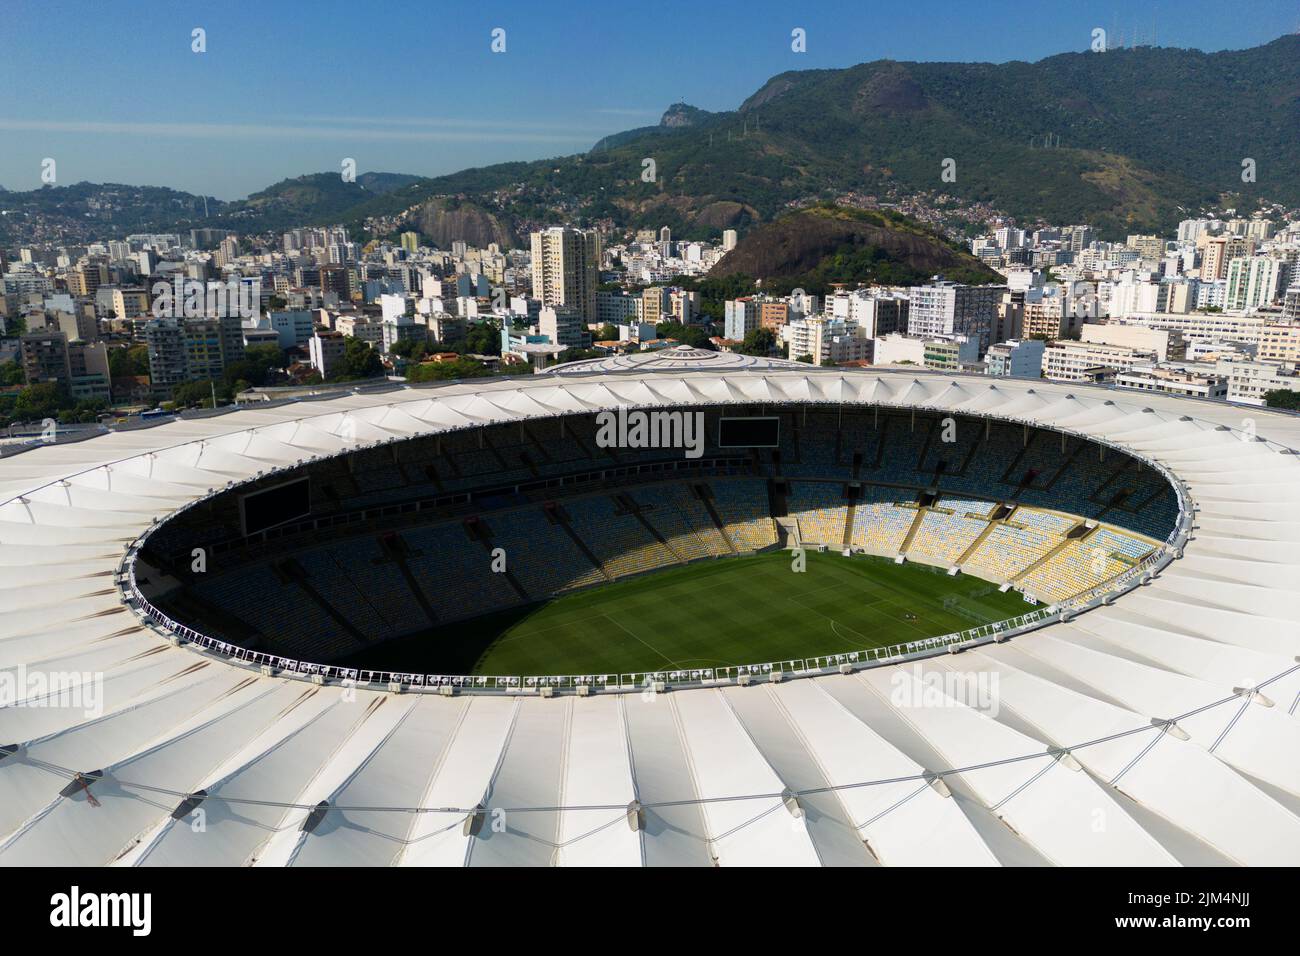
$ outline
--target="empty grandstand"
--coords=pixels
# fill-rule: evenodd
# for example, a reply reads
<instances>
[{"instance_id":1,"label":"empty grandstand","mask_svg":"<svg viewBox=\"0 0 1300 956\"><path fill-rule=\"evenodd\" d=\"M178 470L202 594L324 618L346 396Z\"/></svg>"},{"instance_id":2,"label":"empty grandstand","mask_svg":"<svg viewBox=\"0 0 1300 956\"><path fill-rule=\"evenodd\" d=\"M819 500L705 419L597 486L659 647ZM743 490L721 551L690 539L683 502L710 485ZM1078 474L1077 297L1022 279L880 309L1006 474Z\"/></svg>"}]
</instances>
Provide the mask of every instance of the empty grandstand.
<instances>
[{"instance_id":1,"label":"empty grandstand","mask_svg":"<svg viewBox=\"0 0 1300 956\"><path fill-rule=\"evenodd\" d=\"M787 405L756 409L701 405L705 454L689 459L673 448L599 448L593 414L540 417L381 442L350 454L323 457L208 497L150 532L136 558L143 596L170 618L236 647L298 659L444 674L451 668L440 649L464 655L467 642L442 640L454 622L478 617L519 641L521 615L567 594L678 566L776 550L815 548L962 573L1023 594L1029 605L1060 605L1124 579L1161 551L1178 511L1176 490L1150 465L1126 453L1070 435L991 419L876 406ZM249 532L242 502L262 490L288 487L306 477L310 512ZM780 428L778 447L724 448L717 444L720 417L760 411ZM913 639L917 630L905 619L895 628L872 627L874 647ZM830 619L837 629L817 651L833 651L851 627L843 611ZM196 576L186 565L196 541L211 553L206 570ZM554 674L575 668L560 646L540 671ZM623 669L642 670L656 661L632 654ZM403 637L399 669L383 647ZM473 629L467 644L487 649L493 641ZM732 584L713 594L715 602L742 589ZM481 664L453 655L456 664L480 672ZM1135 493L1148 503L1140 510L1124 506ZM797 602L803 584L791 581L788 600ZM707 658L708 633L694 657Z\"/></svg>"}]
</instances>

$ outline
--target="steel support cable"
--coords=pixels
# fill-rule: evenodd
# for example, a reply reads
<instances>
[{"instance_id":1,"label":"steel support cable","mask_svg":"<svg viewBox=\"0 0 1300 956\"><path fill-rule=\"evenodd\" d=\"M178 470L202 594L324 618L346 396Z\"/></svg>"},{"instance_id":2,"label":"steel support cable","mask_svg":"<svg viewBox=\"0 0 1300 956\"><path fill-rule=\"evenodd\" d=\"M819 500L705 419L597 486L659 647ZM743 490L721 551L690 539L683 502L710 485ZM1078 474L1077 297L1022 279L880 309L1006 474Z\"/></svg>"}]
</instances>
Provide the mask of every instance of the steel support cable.
<instances>
[{"instance_id":1,"label":"steel support cable","mask_svg":"<svg viewBox=\"0 0 1300 956\"><path fill-rule=\"evenodd\" d=\"M1072 752L1152 731L1160 732L1116 777L1122 776L1163 737L1169 725L1240 699L1240 695L1234 694L1190 710L1162 723L1147 724L1060 748L992 760L950 769L796 790L660 801L641 804L643 809L668 808L728 803L746 800L773 800L791 796L800 797L909 782L924 782L1001 766L1053 757L1054 751ZM330 811L361 813L448 813L462 815L478 812L478 807L426 807L331 805ZM318 805L213 794L206 794L203 799L238 805L273 807L289 810L311 811ZM585 804L567 806L559 805L492 808L507 813L578 811L627 811L623 804ZM112 777L107 781L122 789L169 796L184 799L193 796L191 792ZM73 780L83 777L81 772L42 760L24 757L27 764ZM1300 669L1298 664L1262 682L1257 687L1263 687ZM87 781L90 786L101 781L96 779Z\"/></svg>"}]
</instances>

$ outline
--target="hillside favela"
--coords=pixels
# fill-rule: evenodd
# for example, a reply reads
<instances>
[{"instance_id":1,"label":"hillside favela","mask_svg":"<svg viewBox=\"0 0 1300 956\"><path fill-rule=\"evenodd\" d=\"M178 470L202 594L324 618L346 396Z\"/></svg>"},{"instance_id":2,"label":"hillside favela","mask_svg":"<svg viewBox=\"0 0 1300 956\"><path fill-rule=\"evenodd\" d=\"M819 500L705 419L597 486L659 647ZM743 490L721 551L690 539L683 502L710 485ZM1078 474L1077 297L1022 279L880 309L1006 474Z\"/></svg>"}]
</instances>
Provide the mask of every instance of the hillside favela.
<instances>
[{"instance_id":1,"label":"hillside favela","mask_svg":"<svg viewBox=\"0 0 1300 956\"><path fill-rule=\"evenodd\" d=\"M3 30L0 242L0 866L66 868L37 914L52 927L108 925L108 902L72 885L89 867L732 866L1049 867L1077 873L1079 885L1006 884L1044 915L1076 891L1083 934L1171 927L1238 941L1283 904L1216 875L1173 882L1146 869L1297 866L1300 855L1300 8L1286 2L1051 8L1025 3L816 4L580 10L563 25L522 4L488 12L383 3L384 58L355 60L358 10L325 1L265 10L239 0L223 11L166 9L139 38L128 18L92 29L84 3L16 4ZM133 895L115 924L162 936ZM925 878L852 891L931 898ZM360 893L411 893L399 875ZM285 876L278 893L320 892Z\"/></svg>"}]
</instances>

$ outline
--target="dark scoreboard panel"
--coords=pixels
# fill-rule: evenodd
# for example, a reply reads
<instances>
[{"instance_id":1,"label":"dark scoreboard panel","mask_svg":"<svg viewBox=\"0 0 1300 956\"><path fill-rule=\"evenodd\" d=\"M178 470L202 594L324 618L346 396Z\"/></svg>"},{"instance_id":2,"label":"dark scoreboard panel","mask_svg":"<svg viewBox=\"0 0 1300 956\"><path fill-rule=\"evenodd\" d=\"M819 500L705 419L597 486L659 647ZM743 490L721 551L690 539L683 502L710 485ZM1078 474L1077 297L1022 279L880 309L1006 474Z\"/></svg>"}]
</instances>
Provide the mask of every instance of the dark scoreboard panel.
<instances>
[{"instance_id":1,"label":"dark scoreboard panel","mask_svg":"<svg viewBox=\"0 0 1300 956\"><path fill-rule=\"evenodd\" d=\"M280 524L307 516L310 510L309 478L303 477L273 487L243 495L240 499L241 517L245 536L252 535Z\"/></svg>"},{"instance_id":2,"label":"dark scoreboard panel","mask_svg":"<svg viewBox=\"0 0 1300 956\"><path fill-rule=\"evenodd\" d=\"M719 446L723 448L774 448L779 446L779 416L760 416L758 417L724 417L719 420Z\"/></svg>"}]
</instances>

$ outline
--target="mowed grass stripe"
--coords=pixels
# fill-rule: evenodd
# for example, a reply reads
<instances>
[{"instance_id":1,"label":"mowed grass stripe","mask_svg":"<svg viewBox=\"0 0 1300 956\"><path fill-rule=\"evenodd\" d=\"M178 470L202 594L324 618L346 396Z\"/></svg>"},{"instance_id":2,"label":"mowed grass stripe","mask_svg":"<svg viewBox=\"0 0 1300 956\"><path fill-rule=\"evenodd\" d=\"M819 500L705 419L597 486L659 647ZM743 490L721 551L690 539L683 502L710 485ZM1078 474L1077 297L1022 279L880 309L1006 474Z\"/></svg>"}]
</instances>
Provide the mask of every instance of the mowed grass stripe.
<instances>
[{"instance_id":1,"label":"mowed grass stripe","mask_svg":"<svg viewBox=\"0 0 1300 956\"><path fill-rule=\"evenodd\" d=\"M608 674L709 666L726 666L802 658L908 642L1013 617L1032 609L1017 592L999 593L994 586L979 579L881 559L807 553L805 572L795 573L789 553L771 554L698 562L469 621L438 626L425 633L372 647L346 662L353 666L428 673L511 675ZM945 598L959 603L960 609L944 606Z\"/></svg>"}]
</instances>

